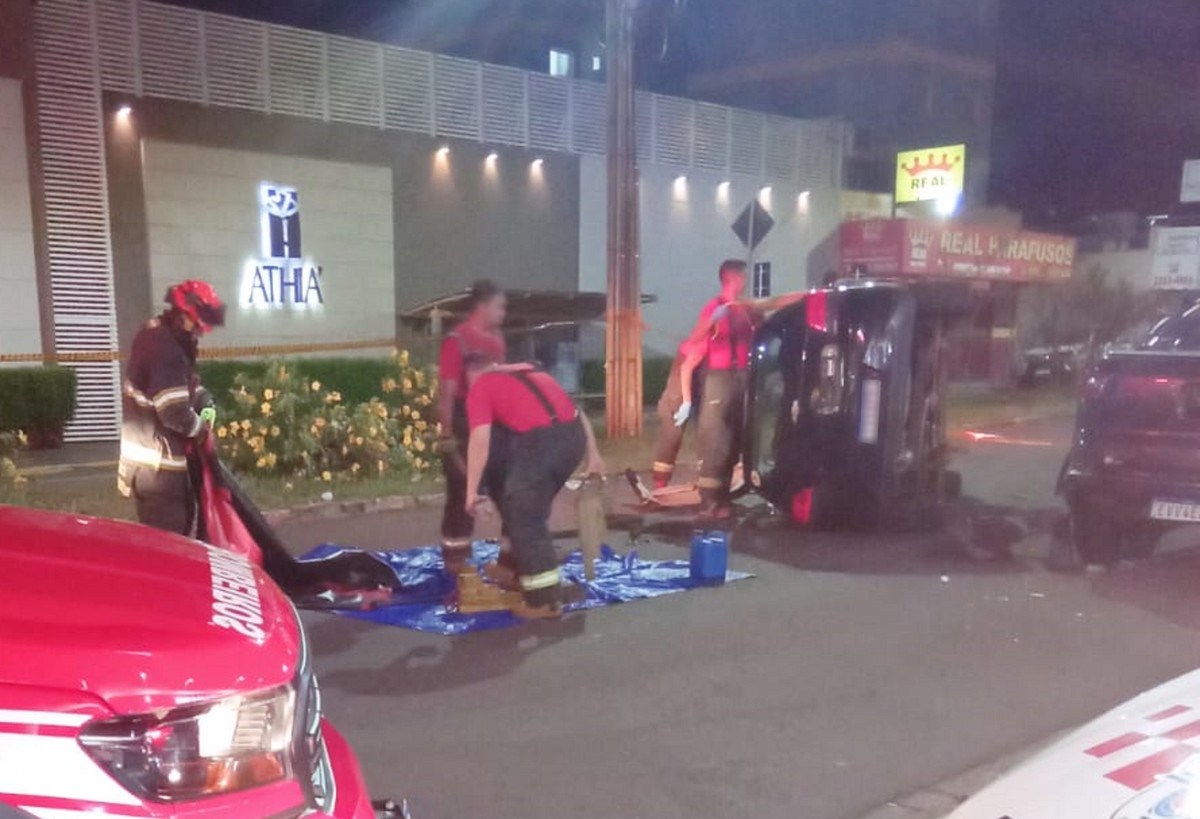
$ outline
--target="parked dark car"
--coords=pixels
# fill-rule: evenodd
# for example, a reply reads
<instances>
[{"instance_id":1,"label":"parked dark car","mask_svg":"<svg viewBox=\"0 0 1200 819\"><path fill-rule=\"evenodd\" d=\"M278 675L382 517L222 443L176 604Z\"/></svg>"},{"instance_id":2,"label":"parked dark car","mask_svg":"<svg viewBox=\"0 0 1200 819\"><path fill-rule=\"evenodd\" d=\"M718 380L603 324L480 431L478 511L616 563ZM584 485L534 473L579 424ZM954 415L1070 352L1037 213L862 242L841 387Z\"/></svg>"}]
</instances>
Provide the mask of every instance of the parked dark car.
<instances>
[{"instance_id":1,"label":"parked dark car","mask_svg":"<svg viewBox=\"0 0 1200 819\"><path fill-rule=\"evenodd\" d=\"M1088 563L1109 564L1122 558L1148 557L1167 528L1200 521L1200 310L1200 306L1158 323L1133 347L1106 350L1086 376L1078 409L1074 441L1057 486L1069 509L1067 536L1076 554Z\"/></svg>"},{"instance_id":2,"label":"parked dark car","mask_svg":"<svg viewBox=\"0 0 1200 819\"><path fill-rule=\"evenodd\" d=\"M943 406L947 328L954 318L969 313L970 292L955 283L910 284L878 280L854 280L808 294L802 301L773 315L757 333L752 362L752 384L747 426L746 459L752 486L798 523L822 528L900 526L931 517L926 513L959 490L959 476L948 472Z\"/></svg>"}]
</instances>

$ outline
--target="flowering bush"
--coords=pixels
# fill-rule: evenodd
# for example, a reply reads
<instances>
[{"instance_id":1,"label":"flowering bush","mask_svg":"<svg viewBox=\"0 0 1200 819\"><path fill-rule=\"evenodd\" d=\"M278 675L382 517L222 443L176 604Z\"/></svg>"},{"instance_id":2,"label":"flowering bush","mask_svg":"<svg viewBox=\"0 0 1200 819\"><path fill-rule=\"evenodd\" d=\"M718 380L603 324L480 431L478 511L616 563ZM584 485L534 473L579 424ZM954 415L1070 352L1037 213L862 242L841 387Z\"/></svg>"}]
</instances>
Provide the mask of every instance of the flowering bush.
<instances>
[{"instance_id":1,"label":"flowering bush","mask_svg":"<svg viewBox=\"0 0 1200 819\"><path fill-rule=\"evenodd\" d=\"M12 487L24 481L18 472L14 458L17 451L25 442L23 434L15 432L0 432L0 488Z\"/></svg>"},{"instance_id":2,"label":"flowering bush","mask_svg":"<svg viewBox=\"0 0 1200 819\"><path fill-rule=\"evenodd\" d=\"M380 396L356 405L347 405L339 393L325 388L319 381L306 378L285 361L270 362L262 376L242 374L235 378L232 394L238 412L232 420L221 419L215 430L220 455L234 470L245 473L319 479L328 482L386 474L410 475L414 480L433 468L432 450L436 436L430 378L422 369L412 366L406 351L397 351L391 356L389 370L379 386Z\"/></svg>"}]
</instances>

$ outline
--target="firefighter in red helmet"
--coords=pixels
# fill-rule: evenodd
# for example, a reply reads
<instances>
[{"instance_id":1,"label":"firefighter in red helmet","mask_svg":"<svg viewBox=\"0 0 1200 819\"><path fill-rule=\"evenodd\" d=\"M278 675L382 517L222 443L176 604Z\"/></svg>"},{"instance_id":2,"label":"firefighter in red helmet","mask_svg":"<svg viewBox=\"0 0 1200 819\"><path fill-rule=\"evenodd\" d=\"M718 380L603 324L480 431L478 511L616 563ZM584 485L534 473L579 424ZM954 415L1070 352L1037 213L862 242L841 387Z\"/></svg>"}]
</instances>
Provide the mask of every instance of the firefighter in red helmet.
<instances>
[{"instance_id":1,"label":"firefighter in red helmet","mask_svg":"<svg viewBox=\"0 0 1200 819\"><path fill-rule=\"evenodd\" d=\"M134 499L140 523L180 534L191 535L195 520L194 498L190 485L186 453L188 441L203 439L209 428L194 408L199 382L195 367L199 338L216 326L224 326L225 308L214 288L206 282L191 280L171 287L166 294L167 309L143 326L133 341L122 386L123 419L118 484L121 493Z\"/></svg>"}]
</instances>

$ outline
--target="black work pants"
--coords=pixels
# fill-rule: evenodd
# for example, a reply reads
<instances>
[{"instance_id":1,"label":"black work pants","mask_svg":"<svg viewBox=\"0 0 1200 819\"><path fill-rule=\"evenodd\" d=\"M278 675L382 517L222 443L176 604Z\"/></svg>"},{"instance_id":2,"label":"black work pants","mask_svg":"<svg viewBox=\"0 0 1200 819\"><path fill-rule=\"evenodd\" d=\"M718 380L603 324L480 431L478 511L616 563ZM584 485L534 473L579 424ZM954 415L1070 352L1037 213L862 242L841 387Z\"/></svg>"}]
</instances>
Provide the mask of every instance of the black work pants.
<instances>
[{"instance_id":1,"label":"black work pants","mask_svg":"<svg viewBox=\"0 0 1200 819\"><path fill-rule=\"evenodd\" d=\"M135 501L138 522L165 531L191 537L193 533L196 516L196 503L187 472L180 471L156 470L144 467L136 469L132 484L132 494Z\"/></svg>"},{"instance_id":2,"label":"black work pants","mask_svg":"<svg viewBox=\"0 0 1200 819\"><path fill-rule=\"evenodd\" d=\"M526 602L532 606L556 605L562 601L557 559L549 527L549 519L554 498L582 461L586 451L586 439L581 420L576 420L522 433L514 433L510 436L508 469L505 478L500 511L512 545L517 571Z\"/></svg>"},{"instance_id":3,"label":"black work pants","mask_svg":"<svg viewBox=\"0 0 1200 819\"><path fill-rule=\"evenodd\" d=\"M699 431L702 463L700 473L699 487L703 506L708 509L728 501L732 472L741 455L748 376L747 370L709 370L704 376L704 394L699 415Z\"/></svg>"},{"instance_id":4,"label":"black work pants","mask_svg":"<svg viewBox=\"0 0 1200 819\"><path fill-rule=\"evenodd\" d=\"M683 401L681 368L685 357L680 353L675 359L670 370L668 379L658 403L657 408L660 424L654 447L653 479L657 488L670 483L685 433L686 425L677 426L673 418L681 406ZM701 394L699 388L702 378L697 370L693 375L693 402L699 402Z\"/></svg>"}]
</instances>

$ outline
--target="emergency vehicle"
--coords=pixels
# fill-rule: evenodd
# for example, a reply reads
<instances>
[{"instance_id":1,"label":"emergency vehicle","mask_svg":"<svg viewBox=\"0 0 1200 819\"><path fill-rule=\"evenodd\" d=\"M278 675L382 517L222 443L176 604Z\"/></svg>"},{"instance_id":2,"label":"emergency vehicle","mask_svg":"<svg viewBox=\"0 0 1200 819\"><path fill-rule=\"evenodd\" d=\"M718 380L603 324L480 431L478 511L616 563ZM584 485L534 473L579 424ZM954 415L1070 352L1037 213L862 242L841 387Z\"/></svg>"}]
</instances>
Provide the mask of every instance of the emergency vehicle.
<instances>
[{"instance_id":1,"label":"emergency vehicle","mask_svg":"<svg viewBox=\"0 0 1200 819\"><path fill-rule=\"evenodd\" d=\"M236 554L137 525L0 506L0 574L6 587L0 595L0 802L42 819L95 816L243 819L255 817L375 818L358 763L344 739L325 719L304 631L292 604L262 570Z\"/></svg>"},{"instance_id":2,"label":"emergency vehicle","mask_svg":"<svg viewBox=\"0 0 1200 819\"><path fill-rule=\"evenodd\" d=\"M1187 674L1127 702L1048 747L962 805L948 819L1188 819L1200 819L1200 669Z\"/></svg>"}]
</instances>

